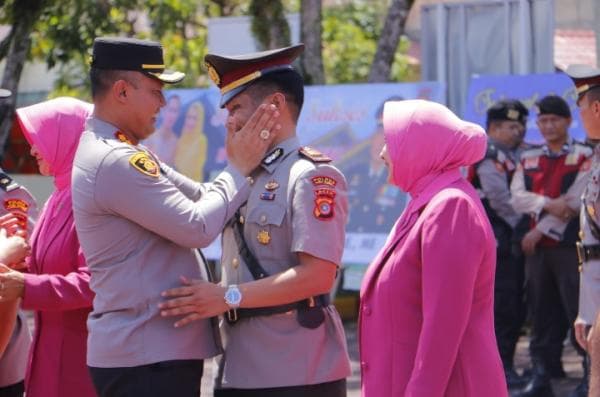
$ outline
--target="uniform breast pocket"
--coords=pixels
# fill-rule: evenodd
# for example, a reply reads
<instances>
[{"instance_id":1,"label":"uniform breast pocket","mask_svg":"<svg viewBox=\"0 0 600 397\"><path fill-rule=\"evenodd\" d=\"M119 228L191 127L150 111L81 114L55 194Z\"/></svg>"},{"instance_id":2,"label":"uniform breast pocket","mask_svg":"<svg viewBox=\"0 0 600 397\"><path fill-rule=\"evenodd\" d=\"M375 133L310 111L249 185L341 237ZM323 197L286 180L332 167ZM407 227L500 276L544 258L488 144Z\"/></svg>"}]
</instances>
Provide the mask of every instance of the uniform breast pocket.
<instances>
[{"instance_id":1,"label":"uniform breast pocket","mask_svg":"<svg viewBox=\"0 0 600 397\"><path fill-rule=\"evenodd\" d=\"M247 239L253 239L249 245L254 248L259 261L280 258L288 252L290 248L290 244L289 232L284 226L284 222L286 211L286 207L280 203L273 202L269 203L263 203L251 209L247 215L246 233L245 234Z\"/></svg>"}]
</instances>

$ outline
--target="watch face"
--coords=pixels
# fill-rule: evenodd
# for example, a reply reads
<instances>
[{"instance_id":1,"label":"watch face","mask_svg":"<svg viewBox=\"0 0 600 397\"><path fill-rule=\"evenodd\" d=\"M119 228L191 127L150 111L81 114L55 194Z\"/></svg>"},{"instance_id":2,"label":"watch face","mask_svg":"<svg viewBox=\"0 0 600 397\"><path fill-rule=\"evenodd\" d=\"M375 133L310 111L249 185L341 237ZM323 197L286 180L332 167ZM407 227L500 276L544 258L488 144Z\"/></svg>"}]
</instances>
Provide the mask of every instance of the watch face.
<instances>
[{"instance_id":1,"label":"watch face","mask_svg":"<svg viewBox=\"0 0 600 397\"><path fill-rule=\"evenodd\" d=\"M239 304L241 300L241 294L238 288L236 287L230 287L226 292L225 296L226 302L230 305L239 305Z\"/></svg>"}]
</instances>

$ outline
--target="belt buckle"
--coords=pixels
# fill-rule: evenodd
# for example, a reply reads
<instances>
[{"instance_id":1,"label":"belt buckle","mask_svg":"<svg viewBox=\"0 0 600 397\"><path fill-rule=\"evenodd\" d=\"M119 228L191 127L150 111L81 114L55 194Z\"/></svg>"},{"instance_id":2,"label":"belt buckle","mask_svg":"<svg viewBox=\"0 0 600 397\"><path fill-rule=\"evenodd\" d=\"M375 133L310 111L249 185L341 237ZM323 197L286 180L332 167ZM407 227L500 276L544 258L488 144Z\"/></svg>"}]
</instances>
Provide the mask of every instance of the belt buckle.
<instances>
[{"instance_id":1,"label":"belt buckle","mask_svg":"<svg viewBox=\"0 0 600 397\"><path fill-rule=\"evenodd\" d=\"M587 259L585 248L582 242L578 241L576 243L576 248L578 259L580 265L584 263Z\"/></svg>"}]
</instances>

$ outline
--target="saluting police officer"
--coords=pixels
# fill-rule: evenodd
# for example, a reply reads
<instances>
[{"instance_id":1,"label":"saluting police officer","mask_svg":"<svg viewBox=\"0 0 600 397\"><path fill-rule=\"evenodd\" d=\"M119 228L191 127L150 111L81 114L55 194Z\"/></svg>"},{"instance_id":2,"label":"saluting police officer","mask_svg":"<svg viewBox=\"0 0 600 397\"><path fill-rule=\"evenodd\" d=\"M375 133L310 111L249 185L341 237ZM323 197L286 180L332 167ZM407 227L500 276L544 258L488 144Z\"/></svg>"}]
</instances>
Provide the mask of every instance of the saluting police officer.
<instances>
[{"instance_id":1,"label":"saluting police officer","mask_svg":"<svg viewBox=\"0 0 600 397\"><path fill-rule=\"evenodd\" d=\"M230 164L210 186L200 185L173 171L138 143L153 132L157 115L165 103L162 91L163 85L182 81L183 73L165 70L162 48L157 42L118 38L97 38L94 43L90 75L95 110L87 124L74 160L72 189L76 230L91 273L90 287L96 294L88 323L89 334L87 362L99 396L199 396L203 359L220 353L209 320L199 321L185 328L175 329L171 320L159 316L160 291L180 285L180 277L196 279L201 277L200 260L194 247L206 247L219 233L241 204L247 200L251 189L252 179L246 177L260 162L270 142L259 139L257 130L275 131L275 110L263 105L250 120L247 127L242 128L226 142Z\"/></svg>"},{"instance_id":2,"label":"saluting police officer","mask_svg":"<svg viewBox=\"0 0 600 397\"><path fill-rule=\"evenodd\" d=\"M516 210L531 216L531 228L523 238L521 245L527 257L527 287L532 316L532 329L529 349L534 367L532 379L519 396L547 396L552 394L550 377L565 376L560 360L564 340L577 312L579 274L577 270L577 257L575 245L578 229L577 213L580 207L580 198L588 178L592 152L590 147L571 138L568 131L572 119L570 109L565 100L557 96L549 95L536 102L537 124L545 141L544 145L524 151L521 155L521 160L511 183L511 202ZM573 339L574 348L580 349Z\"/></svg>"},{"instance_id":3,"label":"saluting police officer","mask_svg":"<svg viewBox=\"0 0 600 397\"><path fill-rule=\"evenodd\" d=\"M596 339L600 333L590 331L597 326L596 317L600 307L600 157L600 147L596 146L594 150L593 159L589 178L583 194L583 201L580 214L580 240L577 245L580 264L580 280L578 316L575 322L575 335L579 344L590 353L590 338ZM577 92L577 103L582 121L588 140L597 141L600 137L600 70L584 65L571 65L566 71L573 81ZM594 349L591 354L592 374L590 381L590 396L600 395L600 350ZM586 389L579 395L585 395Z\"/></svg>"},{"instance_id":4,"label":"saluting police officer","mask_svg":"<svg viewBox=\"0 0 600 397\"><path fill-rule=\"evenodd\" d=\"M221 105L228 110L227 135L235 134L262 100L274 104L280 113L281 130L254 176L255 182L247 202L223 232L222 247L222 286L200 283L166 292L169 296L179 297L164 305L166 315L189 313L189 317L177 323L182 325L195 319L225 313L222 329L225 353L221 358L215 396L317 396L337 397L346 395L346 379L350 370L343 327L339 315L328 299L342 254L344 243L344 228L347 218L347 186L344 176L330 164L330 159L315 150L301 146L296 134L296 125L303 103L303 79L290 64L303 50L303 45L229 58L209 53L205 59L211 77L222 93ZM260 135L267 139L269 131L262 131Z\"/></svg>"},{"instance_id":5,"label":"saluting police officer","mask_svg":"<svg viewBox=\"0 0 600 397\"><path fill-rule=\"evenodd\" d=\"M488 145L485 158L469 170L469 178L480 194L485 209L493 229L497 243L497 260L494 289L495 293L494 317L495 331L499 350L509 388L522 385L521 379L514 369L513 362L516 345L524 318L523 286L524 280L524 267L519 255L514 249L515 230L523 215L516 212L510 203L510 185L517 161L515 152L521 142L522 132L526 126L528 110L519 100L501 100L487 110L486 129L488 136Z\"/></svg>"},{"instance_id":6,"label":"saluting police officer","mask_svg":"<svg viewBox=\"0 0 600 397\"><path fill-rule=\"evenodd\" d=\"M27 359L31 342L31 337L24 314L18 311L11 338L4 352L0 352L0 396L13 397L21 397L24 392L24 381L27 364ZM8 175L0 167L0 215L12 214L16 219L16 229L21 230L22 237L27 238L27 233L31 232L38 215L37 202L27 190ZM12 321L14 321L14 314L19 304L19 300L0 303L0 311L6 311L12 313ZM11 95L10 91L0 88L0 99ZM0 288L0 297L2 294L2 288Z\"/></svg>"}]
</instances>

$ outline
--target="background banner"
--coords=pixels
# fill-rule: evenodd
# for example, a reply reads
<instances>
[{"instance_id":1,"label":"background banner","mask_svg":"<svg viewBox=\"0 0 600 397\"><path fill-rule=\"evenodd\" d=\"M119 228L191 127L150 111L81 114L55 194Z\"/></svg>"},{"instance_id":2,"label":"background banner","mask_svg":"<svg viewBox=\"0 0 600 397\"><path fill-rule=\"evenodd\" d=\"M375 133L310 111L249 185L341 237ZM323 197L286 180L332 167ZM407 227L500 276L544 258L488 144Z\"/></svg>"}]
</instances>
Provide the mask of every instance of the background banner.
<instances>
[{"instance_id":1,"label":"background banner","mask_svg":"<svg viewBox=\"0 0 600 397\"><path fill-rule=\"evenodd\" d=\"M387 172L379 156L383 141L383 133L381 127L381 114L384 102L389 99L412 99L419 98L443 102L444 88L440 83L428 82L411 83L338 85L306 87L304 106L298 123L297 134L302 144L313 147L329 155L344 173L348 182L349 190L350 212L343 263L346 268L344 288L358 289L366 266L383 245L388 233L406 204L407 195L395 187L387 184ZM179 171L197 181L210 181L225 167L227 159L224 147L226 111L217 107L220 96L219 90L212 89L174 89L165 91L167 104L161 111L155 133L144 142L159 158ZM220 256L220 238L203 251L207 258L219 260Z\"/></svg>"}]
</instances>

